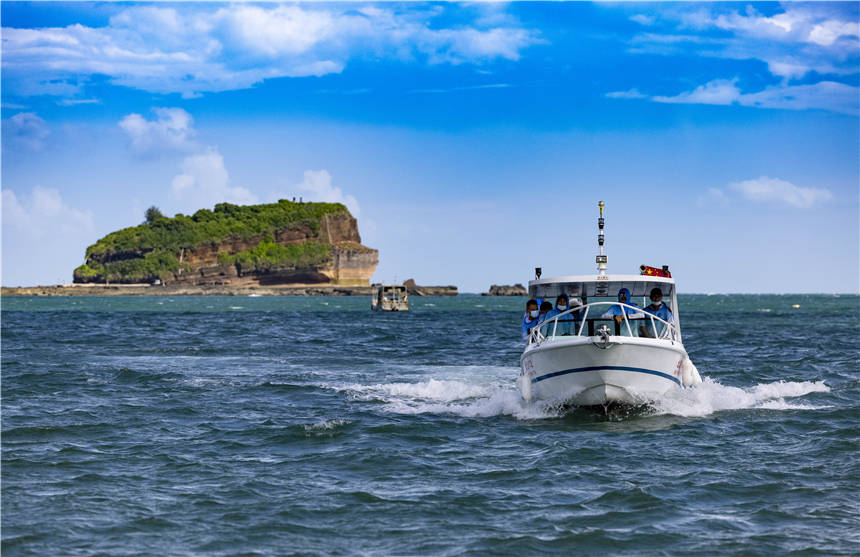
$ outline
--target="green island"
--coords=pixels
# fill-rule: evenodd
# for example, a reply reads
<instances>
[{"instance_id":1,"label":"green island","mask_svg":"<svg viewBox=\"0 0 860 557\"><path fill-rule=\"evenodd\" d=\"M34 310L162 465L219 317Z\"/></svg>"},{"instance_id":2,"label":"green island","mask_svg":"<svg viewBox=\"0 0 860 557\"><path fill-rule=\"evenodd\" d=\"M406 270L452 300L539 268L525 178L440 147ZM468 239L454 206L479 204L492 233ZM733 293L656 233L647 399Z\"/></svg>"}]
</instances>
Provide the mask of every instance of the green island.
<instances>
[{"instance_id":1,"label":"green island","mask_svg":"<svg viewBox=\"0 0 860 557\"><path fill-rule=\"evenodd\" d=\"M145 223L110 233L86 249L86 261L74 271L74 282L150 283L173 280L185 273L193 272L205 253L212 254L208 263L234 267L239 275L251 272L268 272L321 266L332 260L332 243L320 237L321 224L326 217L354 220L345 206L339 203L294 202L280 199L277 203L241 206L229 203L218 203L213 210L201 209L190 216L178 214L171 218L165 217L155 206L147 209ZM275 241L286 236L290 236L290 241Z\"/></svg>"}]
</instances>

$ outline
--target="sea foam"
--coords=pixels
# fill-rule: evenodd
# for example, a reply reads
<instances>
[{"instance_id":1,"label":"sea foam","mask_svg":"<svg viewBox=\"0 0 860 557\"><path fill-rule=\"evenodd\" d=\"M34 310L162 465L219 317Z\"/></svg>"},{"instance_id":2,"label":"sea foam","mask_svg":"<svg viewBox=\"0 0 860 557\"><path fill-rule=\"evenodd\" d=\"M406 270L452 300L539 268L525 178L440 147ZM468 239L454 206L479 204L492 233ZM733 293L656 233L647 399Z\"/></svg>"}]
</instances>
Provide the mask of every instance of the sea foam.
<instances>
[{"instance_id":1,"label":"sea foam","mask_svg":"<svg viewBox=\"0 0 860 557\"><path fill-rule=\"evenodd\" d=\"M472 381L444 380L431 379L418 382L396 382L367 385L353 384L336 387L337 390L348 392L356 400L384 402L383 411L400 414L447 414L476 418L506 415L527 420L559 417L566 411L558 402L524 401L512 381L495 381L489 384L476 384L474 374L469 374ZM716 412L747 409L776 410L816 410L829 407L785 400L801 397L810 393L829 392L830 388L823 381L779 382L760 384L747 388L726 386L706 377L697 388L671 390L665 397L652 403L653 413L692 417L704 417Z\"/></svg>"},{"instance_id":2,"label":"sea foam","mask_svg":"<svg viewBox=\"0 0 860 557\"><path fill-rule=\"evenodd\" d=\"M521 395L512 382L496 380L490 383L476 383L481 379L480 375L474 373L474 368L470 368L469 376L471 381L446 380L431 379L414 383L401 382L367 385L354 384L335 387L339 390L349 392L356 400L374 400L384 402L383 410L398 414L447 414L465 417L490 417L507 415L522 419L537 419L551 417L556 417L560 414L556 404L533 403L529 404L522 400Z\"/></svg>"},{"instance_id":3,"label":"sea foam","mask_svg":"<svg viewBox=\"0 0 860 557\"><path fill-rule=\"evenodd\" d=\"M829 392L830 388L822 381L811 382L807 381L796 382L784 381L760 384L747 388L726 386L706 377L701 385L691 389L671 391L663 398L653 404L657 413L690 417L705 416L722 411L749 409L782 410L816 410L828 407L784 400L788 398L797 398L811 393Z\"/></svg>"}]
</instances>

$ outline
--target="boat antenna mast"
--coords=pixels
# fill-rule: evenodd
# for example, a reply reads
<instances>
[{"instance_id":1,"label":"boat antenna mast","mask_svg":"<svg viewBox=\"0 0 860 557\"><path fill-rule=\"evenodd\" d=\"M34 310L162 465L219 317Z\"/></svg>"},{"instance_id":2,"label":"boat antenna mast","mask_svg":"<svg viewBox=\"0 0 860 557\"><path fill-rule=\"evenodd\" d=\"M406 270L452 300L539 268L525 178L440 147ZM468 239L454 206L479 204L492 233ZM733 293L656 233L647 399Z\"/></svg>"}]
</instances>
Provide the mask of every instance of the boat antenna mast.
<instances>
[{"instance_id":1,"label":"boat antenna mast","mask_svg":"<svg viewBox=\"0 0 860 557\"><path fill-rule=\"evenodd\" d=\"M604 253L604 226L605 222L604 217L604 201L599 201L599 211L598 226L599 230L598 237L599 253L596 257L597 268L599 276L606 276L606 270L608 257Z\"/></svg>"}]
</instances>

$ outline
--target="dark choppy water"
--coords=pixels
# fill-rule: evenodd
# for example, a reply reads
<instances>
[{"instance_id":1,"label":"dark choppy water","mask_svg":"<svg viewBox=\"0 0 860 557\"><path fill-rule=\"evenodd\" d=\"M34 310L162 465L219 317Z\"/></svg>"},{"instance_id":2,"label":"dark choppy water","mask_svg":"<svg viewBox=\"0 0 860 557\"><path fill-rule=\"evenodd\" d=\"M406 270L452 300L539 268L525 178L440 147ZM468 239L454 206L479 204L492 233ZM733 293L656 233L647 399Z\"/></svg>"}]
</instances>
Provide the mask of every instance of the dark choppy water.
<instances>
[{"instance_id":1,"label":"dark choppy water","mask_svg":"<svg viewBox=\"0 0 860 557\"><path fill-rule=\"evenodd\" d=\"M604 417L588 412L524 406L514 388L520 350L519 321L522 300L471 296L413 299L413 313L372 315L366 298L120 298L4 298L2 317L2 555L341 555L726 554L857 554L860 550L858 423L860 416L860 302L857 296L689 296L681 297L681 320L687 348L706 381L699 389L677 393L653 410Z\"/></svg>"}]
</instances>

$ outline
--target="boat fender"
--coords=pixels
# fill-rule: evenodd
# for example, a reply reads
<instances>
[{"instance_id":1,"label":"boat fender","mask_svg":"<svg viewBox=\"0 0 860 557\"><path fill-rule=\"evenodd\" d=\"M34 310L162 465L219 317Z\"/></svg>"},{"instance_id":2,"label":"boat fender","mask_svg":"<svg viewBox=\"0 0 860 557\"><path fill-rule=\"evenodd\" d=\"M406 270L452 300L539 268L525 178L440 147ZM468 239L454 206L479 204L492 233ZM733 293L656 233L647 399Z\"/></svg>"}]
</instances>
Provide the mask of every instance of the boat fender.
<instances>
[{"instance_id":1,"label":"boat fender","mask_svg":"<svg viewBox=\"0 0 860 557\"><path fill-rule=\"evenodd\" d=\"M527 374L523 372L519 377L520 387L523 399L527 402L531 401L532 396L531 383L531 379Z\"/></svg>"},{"instance_id":2,"label":"boat fender","mask_svg":"<svg viewBox=\"0 0 860 557\"><path fill-rule=\"evenodd\" d=\"M696 367L692 362L689 357L684 357L681 367L681 372L682 384L686 387L693 387L702 383L700 375Z\"/></svg>"},{"instance_id":3,"label":"boat fender","mask_svg":"<svg viewBox=\"0 0 860 557\"><path fill-rule=\"evenodd\" d=\"M693 386L697 386L702 384L702 380L700 374L697 369L695 365L691 362L690 364L692 368L692 376Z\"/></svg>"}]
</instances>

